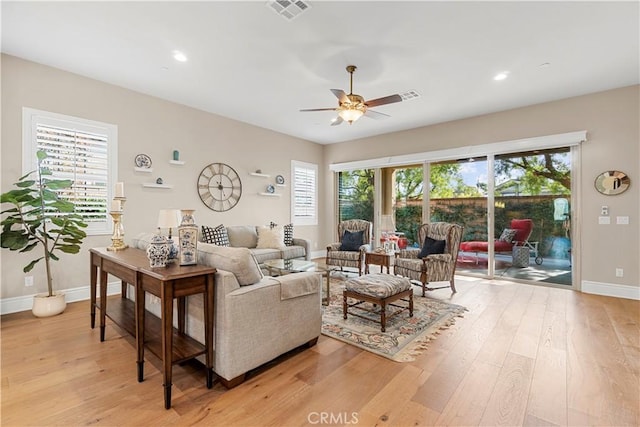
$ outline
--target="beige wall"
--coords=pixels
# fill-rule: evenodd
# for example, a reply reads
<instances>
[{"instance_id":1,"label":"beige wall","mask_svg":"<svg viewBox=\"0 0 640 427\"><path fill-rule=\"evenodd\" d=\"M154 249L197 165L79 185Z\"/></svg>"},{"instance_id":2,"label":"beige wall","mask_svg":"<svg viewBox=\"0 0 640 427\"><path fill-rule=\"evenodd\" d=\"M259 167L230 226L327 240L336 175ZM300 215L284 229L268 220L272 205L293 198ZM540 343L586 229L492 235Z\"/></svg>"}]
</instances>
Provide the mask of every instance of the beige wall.
<instances>
[{"instance_id":1,"label":"beige wall","mask_svg":"<svg viewBox=\"0 0 640 427\"><path fill-rule=\"evenodd\" d=\"M199 224L262 224L272 220L282 223L290 219L289 186L280 198L261 197L257 195L279 173L289 180L291 159L320 164L320 226L295 228L295 235L313 240L316 252L335 239L333 177L328 171L328 164L473 145L582 130L588 130L588 141L582 145L578 233L581 237L579 277L583 280L640 287L640 228L638 224L640 205L638 186L640 182L639 86L635 86L400 132L346 143L323 146L263 129L10 56L2 55L2 73L1 190L6 192L20 175L22 107L29 107L118 125L119 151L119 180L126 183L127 202L125 212L126 239L155 227L159 208L196 208L196 219ZM228 213L216 213L204 207L197 194L195 185L200 169L212 162L224 162L234 167L243 179L243 194L240 203ZM17 297L44 290L43 267L34 269L36 287L25 288L22 268L31 258L31 254L21 255L2 250L0 254L1 298ZM75 256L63 256L62 261L54 264L56 288L65 289L89 285L87 248L110 245L109 235L87 238L82 254ZM623 170L632 178L631 189L622 195L607 197L594 191L593 180L598 173L613 169ZM600 205L609 205L612 216L629 215L629 226L597 226ZM150 154L154 163L152 176L134 172L133 158L139 153ZM159 176L175 187L171 190L146 189L140 185ZM179 149L186 166L172 166L168 162L173 148ZM269 180L250 177L248 173L259 168L273 177ZM625 277L615 278L615 267L624 267Z\"/></svg>"},{"instance_id":2,"label":"beige wall","mask_svg":"<svg viewBox=\"0 0 640 427\"><path fill-rule=\"evenodd\" d=\"M22 107L27 107L114 124L118 126L118 181L125 181L127 201L125 208L125 240L129 240L139 232L155 230L158 211L164 208L194 208L197 223L215 225L251 224L286 223L290 221L290 186L278 189L283 197L266 197L256 194L275 181L275 175L282 174L289 184L291 160L322 164L323 146L128 90L10 56L2 55L2 101L1 190L6 192L21 174ZM206 208L199 198L196 188L197 177L204 166L213 162L222 162L234 167L242 179L243 193L239 204L229 212L217 213ZM1 268L1 298L28 295L45 290L44 268L40 265L34 271L36 287L24 287L22 267L32 259L34 252L22 254L1 250L0 254ZM58 290L86 286L89 282L88 248L110 245L110 235L86 238L81 255L62 257L61 262L54 263L54 285ZM153 160L153 174L134 172L134 157L140 153L147 153ZM296 226L294 235L319 242L320 230L318 226ZM141 183L154 181L158 177L175 187L171 190L143 188ZM173 148L179 149L184 166L168 164ZM270 179L250 177L249 173L258 169L271 175Z\"/></svg>"},{"instance_id":3,"label":"beige wall","mask_svg":"<svg viewBox=\"0 0 640 427\"><path fill-rule=\"evenodd\" d=\"M577 249L580 257L578 263L580 280L640 287L640 191L640 96L640 85L623 88L456 121L344 143L326 146L325 151L326 167L330 164L475 145L584 130L588 131L588 141L581 145L578 214L576 233L580 234L581 247ZM629 190L618 196L603 196L592 187L596 175L607 170L621 170L629 175L632 183ZM326 196L327 205L322 213L326 226L325 239L331 239L335 212L332 194ZM613 224L606 226L597 224L601 205L609 206ZM630 216L630 225L615 225L615 216ZM326 174L325 187L331 190L334 186L332 174ZM619 267L624 269L624 278L615 277L615 270Z\"/></svg>"}]
</instances>

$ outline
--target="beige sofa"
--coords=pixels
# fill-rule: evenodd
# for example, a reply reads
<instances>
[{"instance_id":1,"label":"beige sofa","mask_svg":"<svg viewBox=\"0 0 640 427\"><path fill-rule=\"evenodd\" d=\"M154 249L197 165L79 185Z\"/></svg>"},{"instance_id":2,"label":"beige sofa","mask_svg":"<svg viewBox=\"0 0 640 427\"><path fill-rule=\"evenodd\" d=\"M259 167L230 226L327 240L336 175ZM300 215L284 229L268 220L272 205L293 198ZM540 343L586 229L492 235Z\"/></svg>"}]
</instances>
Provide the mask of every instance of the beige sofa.
<instances>
[{"instance_id":1,"label":"beige sofa","mask_svg":"<svg viewBox=\"0 0 640 427\"><path fill-rule=\"evenodd\" d=\"M321 276L316 273L299 273L276 277L264 276L252 251L245 247L224 247L198 242L198 263L212 266L218 269L215 278L214 370L223 385L229 388L239 384L244 380L246 373L283 354L302 345L313 346L321 333ZM204 344L203 311L202 295L188 297L186 332ZM133 240L131 246L146 250L152 234L141 234ZM147 299L146 308L157 315L160 307Z\"/></svg>"},{"instance_id":2,"label":"beige sofa","mask_svg":"<svg viewBox=\"0 0 640 427\"><path fill-rule=\"evenodd\" d=\"M225 227L230 245L232 247L243 247L248 248L261 266L266 260L277 259L303 259L310 260L311 249L309 240L298 238L292 238L292 245L279 248L270 247L268 248L259 248L259 237L260 226L245 225L243 226L229 226ZM199 239L202 241L202 234Z\"/></svg>"}]
</instances>

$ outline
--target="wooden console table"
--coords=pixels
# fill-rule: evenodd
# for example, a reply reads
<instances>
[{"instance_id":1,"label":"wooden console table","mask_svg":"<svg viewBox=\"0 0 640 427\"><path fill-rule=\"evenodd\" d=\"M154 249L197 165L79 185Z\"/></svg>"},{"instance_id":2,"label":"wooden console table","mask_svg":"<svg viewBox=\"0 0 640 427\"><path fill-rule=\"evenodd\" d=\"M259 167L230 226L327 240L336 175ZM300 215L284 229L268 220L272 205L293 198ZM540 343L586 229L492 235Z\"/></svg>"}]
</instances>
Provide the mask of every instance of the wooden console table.
<instances>
[{"instance_id":1,"label":"wooden console table","mask_svg":"<svg viewBox=\"0 0 640 427\"><path fill-rule=\"evenodd\" d=\"M206 386L211 389L213 381L214 275L217 269L201 265L181 266L174 264L164 268L151 268L145 252L134 248L113 252L103 248L94 248L90 250L91 295L91 328L95 327L96 307L100 309L100 340L104 342L106 317L136 337L138 373L138 382L144 381L144 352L145 346L162 360L165 409L171 408L172 365L191 359L204 353L206 360ZM186 296L193 295L203 292L204 302L205 346L185 334ZM122 294L120 299L111 299L107 305L107 281L108 273L122 279ZM145 291L161 298L161 319L145 311ZM173 328L173 298L178 298L178 329ZM135 290L135 303L126 297L127 284L131 284ZM98 268L100 272L100 299L97 303L96 294Z\"/></svg>"}]
</instances>

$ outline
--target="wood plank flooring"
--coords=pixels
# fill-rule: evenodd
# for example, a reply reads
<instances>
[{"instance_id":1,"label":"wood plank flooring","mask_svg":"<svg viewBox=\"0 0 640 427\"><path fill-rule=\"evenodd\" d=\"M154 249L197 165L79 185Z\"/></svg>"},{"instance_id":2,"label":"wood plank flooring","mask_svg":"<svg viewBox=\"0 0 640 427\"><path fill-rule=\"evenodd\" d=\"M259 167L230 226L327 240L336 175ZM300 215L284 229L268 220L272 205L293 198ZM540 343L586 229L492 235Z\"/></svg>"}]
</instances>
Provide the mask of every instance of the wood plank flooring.
<instances>
[{"instance_id":1,"label":"wood plank flooring","mask_svg":"<svg viewBox=\"0 0 640 427\"><path fill-rule=\"evenodd\" d=\"M191 364L174 367L173 404L171 410L164 410L159 360L148 354L144 382L137 383L134 340L109 322L105 342L99 342L99 328L89 329L89 302L70 303L65 313L50 319L36 319L28 312L1 316L1 426L97 425L102 426L169 425L274 426L330 425L401 426L455 425L604 426L640 426L640 302L590 295L563 289L461 277L457 281L458 293L452 296L447 289L430 292L429 296L463 305L470 311L431 343L428 350L412 363L397 363L323 336L312 349L295 351L252 373L248 381L231 391L217 383L208 391L202 370Z\"/></svg>"}]
</instances>

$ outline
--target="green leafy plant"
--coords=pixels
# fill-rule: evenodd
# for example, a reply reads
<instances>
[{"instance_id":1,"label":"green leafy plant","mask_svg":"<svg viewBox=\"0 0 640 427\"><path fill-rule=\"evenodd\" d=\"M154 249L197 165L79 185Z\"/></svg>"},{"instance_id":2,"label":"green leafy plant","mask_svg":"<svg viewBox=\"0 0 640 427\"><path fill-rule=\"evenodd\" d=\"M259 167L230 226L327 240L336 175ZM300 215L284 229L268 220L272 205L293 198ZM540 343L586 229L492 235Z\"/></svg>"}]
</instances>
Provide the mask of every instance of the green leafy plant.
<instances>
[{"instance_id":1,"label":"green leafy plant","mask_svg":"<svg viewBox=\"0 0 640 427\"><path fill-rule=\"evenodd\" d=\"M50 260L59 260L56 252L75 254L80 251L82 240L87 236L83 229L87 226L80 215L74 213L75 207L73 203L60 198L56 191L71 187L73 181L47 178L53 174L42 162L48 157L45 151L40 150L36 153L38 162L38 168L22 177L14 185L19 188L3 193L0 197L0 203L13 205L10 209L3 210L0 214L7 214L0 224L2 226L1 239L1 247L13 251L28 252L41 245L44 255L33 260L22 269L26 273L31 271L38 262L44 259L47 279L48 296L53 296L53 284L50 264Z\"/></svg>"}]
</instances>

